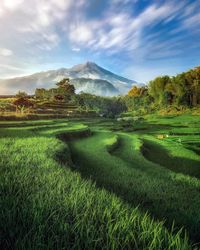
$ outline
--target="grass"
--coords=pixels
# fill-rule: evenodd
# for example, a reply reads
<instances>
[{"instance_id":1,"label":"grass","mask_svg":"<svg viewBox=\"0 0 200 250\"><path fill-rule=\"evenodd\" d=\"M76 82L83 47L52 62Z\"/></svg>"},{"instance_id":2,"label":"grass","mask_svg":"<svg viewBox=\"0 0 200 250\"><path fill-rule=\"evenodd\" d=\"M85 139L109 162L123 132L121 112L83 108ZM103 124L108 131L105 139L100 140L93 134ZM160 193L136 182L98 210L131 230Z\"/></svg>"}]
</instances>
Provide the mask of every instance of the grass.
<instances>
[{"instance_id":1,"label":"grass","mask_svg":"<svg viewBox=\"0 0 200 250\"><path fill-rule=\"evenodd\" d=\"M199 135L188 135L189 131L198 130L198 117L193 117L190 123L186 117L163 118L148 116L142 123L124 124L109 120L94 119L33 121L21 122L0 122L0 172L1 208L0 218L1 222L1 248L6 249L154 249L197 249L200 232L200 200L199 193L200 189L199 172L198 166L200 161L199 155L192 149L194 140L198 150ZM183 143L177 143L176 135L160 140L155 136L178 128L182 123L184 119L187 124L187 135L181 135ZM147 147L148 155L143 152L143 147ZM125 132L129 126L131 132ZM139 130L145 126L147 130ZM177 162L183 164L177 167ZM91 134L87 131L91 130Z\"/></svg>"},{"instance_id":2,"label":"grass","mask_svg":"<svg viewBox=\"0 0 200 250\"><path fill-rule=\"evenodd\" d=\"M108 136L113 141L111 132L99 132L92 137L82 140L77 141L72 143L71 148L73 158L79 170L84 177L88 177L96 181L100 187L104 187L120 196L131 204L136 206L139 204L142 209L149 212L155 217L164 220L167 218L167 225L171 226L176 214L179 215L176 219L177 225L186 227L191 236L199 240L199 230L198 232L200 218L199 201L199 181L195 178L190 178L186 176L172 172L167 169L151 163L144 158L139 149L140 141L135 135L120 135L120 147L116 150L114 155L110 155L106 150L106 144Z\"/></svg>"},{"instance_id":3,"label":"grass","mask_svg":"<svg viewBox=\"0 0 200 250\"><path fill-rule=\"evenodd\" d=\"M177 138L172 137L172 139L167 139L163 141L159 141L158 139L150 137L145 137L148 139L144 139L143 144L143 148L144 156L151 161L168 168L175 172L182 173L195 177L200 178L199 161L199 157L195 152L191 152L191 150L187 149L190 146L187 146L188 141L184 138L181 142L185 139L186 146L179 142L180 138L175 137ZM195 142L192 143L195 145Z\"/></svg>"}]
</instances>

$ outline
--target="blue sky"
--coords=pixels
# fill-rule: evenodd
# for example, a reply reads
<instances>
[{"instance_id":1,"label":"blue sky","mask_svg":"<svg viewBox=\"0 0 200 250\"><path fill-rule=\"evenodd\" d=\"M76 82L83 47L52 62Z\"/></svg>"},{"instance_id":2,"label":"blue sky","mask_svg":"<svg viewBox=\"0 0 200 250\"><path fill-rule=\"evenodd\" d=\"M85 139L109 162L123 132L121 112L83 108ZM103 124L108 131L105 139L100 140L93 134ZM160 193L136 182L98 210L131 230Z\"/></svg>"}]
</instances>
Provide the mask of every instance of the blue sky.
<instances>
[{"instance_id":1,"label":"blue sky","mask_svg":"<svg viewBox=\"0 0 200 250\"><path fill-rule=\"evenodd\" d=\"M156 76L166 74L172 75L191 68L200 64L200 0L170 0L166 1L156 0L80 0L76 1L72 0L0 0L0 78L5 78L24 75L45 70L71 66L88 61L92 61L118 74L140 82L147 82Z\"/></svg>"}]
</instances>

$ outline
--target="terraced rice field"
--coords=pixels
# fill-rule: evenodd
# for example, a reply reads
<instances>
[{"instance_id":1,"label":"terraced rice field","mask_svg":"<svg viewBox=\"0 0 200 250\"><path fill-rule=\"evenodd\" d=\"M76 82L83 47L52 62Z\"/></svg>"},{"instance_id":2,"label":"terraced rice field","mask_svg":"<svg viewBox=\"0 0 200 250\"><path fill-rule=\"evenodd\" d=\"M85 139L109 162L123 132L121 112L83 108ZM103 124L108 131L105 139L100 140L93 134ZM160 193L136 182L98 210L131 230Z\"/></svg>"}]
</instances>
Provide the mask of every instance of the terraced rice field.
<instances>
[{"instance_id":1,"label":"terraced rice field","mask_svg":"<svg viewBox=\"0 0 200 250\"><path fill-rule=\"evenodd\" d=\"M200 116L159 117L151 115L140 121L122 121L99 119L56 120L16 122L0 122L0 166L1 212L0 216L1 224L1 246L5 249L131 249L199 249L200 233Z\"/></svg>"}]
</instances>

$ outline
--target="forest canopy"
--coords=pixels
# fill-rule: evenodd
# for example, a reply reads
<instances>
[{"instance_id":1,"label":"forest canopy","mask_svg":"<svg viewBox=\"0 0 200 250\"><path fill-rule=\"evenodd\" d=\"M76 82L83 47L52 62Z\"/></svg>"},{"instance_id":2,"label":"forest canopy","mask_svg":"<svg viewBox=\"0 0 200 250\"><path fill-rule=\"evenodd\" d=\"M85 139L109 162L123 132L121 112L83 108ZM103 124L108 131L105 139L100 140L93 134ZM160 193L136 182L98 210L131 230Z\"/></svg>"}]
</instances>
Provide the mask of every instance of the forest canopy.
<instances>
[{"instance_id":1,"label":"forest canopy","mask_svg":"<svg viewBox=\"0 0 200 250\"><path fill-rule=\"evenodd\" d=\"M124 100L129 111L131 111L135 109L139 109L148 112L156 109L160 109L165 108L170 106L179 107L189 107L187 108L197 107L200 103L200 66L172 77L168 76L168 75L156 77L155 79L150 81L146 87L140 87L134 86L128 93L124 98Z\"/></svg>"}]
</instances>

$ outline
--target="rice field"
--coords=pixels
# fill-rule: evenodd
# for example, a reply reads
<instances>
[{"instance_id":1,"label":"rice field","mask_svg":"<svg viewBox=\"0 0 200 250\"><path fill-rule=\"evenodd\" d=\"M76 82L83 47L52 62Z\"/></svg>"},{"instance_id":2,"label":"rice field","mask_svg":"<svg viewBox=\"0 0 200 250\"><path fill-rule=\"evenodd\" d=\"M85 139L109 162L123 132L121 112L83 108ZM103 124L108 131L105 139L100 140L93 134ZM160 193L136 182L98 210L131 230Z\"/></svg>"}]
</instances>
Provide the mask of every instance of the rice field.
<instances>
[{"instance_id":1,"label":"rice field","mask_svg":"<svg viewBox=\"0 0 200 250\"><path fill-rule=\"evenodd\" d=\"M0 241L1 249L166 249L199 249L200 233L200 117L183 115L176 117L159 117L155 115L150 115L139 121L121 121L101 119L67 119L9 122L0 122L0 189L1 195L0 232Z\"/></svg>"}]
</instances>

